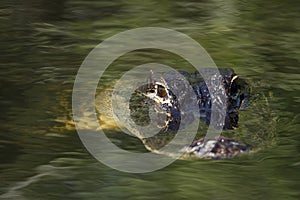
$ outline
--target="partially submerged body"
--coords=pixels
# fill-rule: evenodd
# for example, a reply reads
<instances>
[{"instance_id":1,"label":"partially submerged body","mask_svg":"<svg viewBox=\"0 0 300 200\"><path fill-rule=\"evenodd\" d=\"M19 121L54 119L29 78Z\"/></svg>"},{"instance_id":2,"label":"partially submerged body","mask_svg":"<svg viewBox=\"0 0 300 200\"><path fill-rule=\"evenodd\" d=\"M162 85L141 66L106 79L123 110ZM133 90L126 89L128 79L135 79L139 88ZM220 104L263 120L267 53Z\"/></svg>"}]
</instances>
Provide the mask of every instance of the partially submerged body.
<instances>
[{"instance_id":1,"label":"partially submerged body","mask_svg":"<svg viewBox=\"0 0 300 200\"><path fill-rule=\"evenodd\" d=\"M204 138L200 138L200 139L195 141L190 145L183 148L182 148L181 152L183 152L185 157L190 156L190 157L194 157L210 159L223 159L232 158L240 154L245 153L250 151L250 147L246 145L243 143L227 138L221 136L217 139L211 139L205 140Z\"/></svg>"},{"instance_id":2,"label":"partially submerged body","mask_svg":"<svg viewBox=\"0 0 300 200\"><path fill-rule=\"evenodd\" d=\"M179 75L173 72L167 73L151 73L147 84L137 90L137 94L140 94L140 99L136 98L132 103L131 110L134 113L139 113L141 109L141 102L147 102L148 109L152 109L159 115L157 123L158 127L162 130L157 136L140 138L143 142L148 150L163 154L176 155L177 152L164 152L160 149L171 141L178 130L183 129L193 122L198 117L208 125L212 123L212 125L216 130L221 129L228 130L237 128L239 119L239 110L247 106L249 99L249 87L247 83L241 79L230 69L221 69L219 74L216 74L214 69L205 69L201 74L197 73L190 74L182 71ZM231 158L243 153L249 152L250 148L243 143L235 140L223 137L217 138L201 138L181 148L178 153L183 153L183 157L189 156L192 157L214 159L222 159ZM216 117L212 120L212 104L213 100L216 108L215 112ZM182 79L188 80L189 86L182 83ZM136 120L141 117L145 120L145 116L139 115L135 115ZM203 77L205 76L205 83Z\"/></svg>"}]
</instances>

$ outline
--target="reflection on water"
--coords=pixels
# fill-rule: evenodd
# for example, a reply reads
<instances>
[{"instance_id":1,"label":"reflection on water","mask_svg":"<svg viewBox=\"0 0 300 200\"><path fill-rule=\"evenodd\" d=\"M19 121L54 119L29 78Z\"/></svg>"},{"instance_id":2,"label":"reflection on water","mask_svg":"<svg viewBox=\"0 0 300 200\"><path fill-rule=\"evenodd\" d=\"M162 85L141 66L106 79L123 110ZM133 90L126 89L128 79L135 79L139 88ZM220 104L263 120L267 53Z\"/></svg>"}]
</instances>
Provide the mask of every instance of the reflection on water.
<instances>
[{"instance_id":1,"label":"reflection on water","mask_svg":"<svg viewBox=\"0 0 300 200\"><path fill-rule=\"evenodd\" d=\"M2 199L164 199L168 198L177 199L190 198L205 199L298 199L300 174L299 145L299 75L299 2L295 1L260 1L256 0L247 2L233 0L227 1L156 1L152 0L144 2L135 0L121 1L44 1L29 0L22 2L10 0L2 3L0 8L1 34L0 44L1 72L0 86L1 90L0 101L1 114L0 141L1 156L0 193ZM179 160L162 170L147 174L129 174L116 171L101 164L88 154L77 136L71 116L71 98L73 83L80 64L91 49L106 38L124 30L145 26L154 26L170 28L183 32L201 43L211 55L219 67L231 67L242 77L249 81L258 97L245 112L241 113L240 126L236 131L236 137L241 137L245 141L254 141L264 148L245 156L236 159L219 161L189 161ZM123 72L138 64L146 63L153 60L183 70L188 66L182 59L164 54L148 52L137 52L132 56L125 56L114 62L102 83L107 87ZM116 137L113 142L127 149L134 150L141 147L139 141L123 141L121 137Z\"/></svg>"}]
</instances>

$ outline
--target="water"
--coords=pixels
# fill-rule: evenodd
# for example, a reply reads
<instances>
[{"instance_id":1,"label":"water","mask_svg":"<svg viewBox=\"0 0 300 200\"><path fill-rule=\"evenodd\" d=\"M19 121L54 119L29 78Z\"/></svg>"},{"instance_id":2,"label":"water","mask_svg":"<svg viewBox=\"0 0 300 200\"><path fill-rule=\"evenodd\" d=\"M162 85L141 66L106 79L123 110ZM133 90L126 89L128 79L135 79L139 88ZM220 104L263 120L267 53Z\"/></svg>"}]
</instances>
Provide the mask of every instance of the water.
<instances>
[{"instance_id":1,"label":"water","mask_svg":"<svg viewBox=\"0 0 300 200\"><path fill-rule=\"evenodd\" d=\"M170 199L299 199L300 164L299 107L299 40L299 2L295 1L213 1L187 1L183 2L151 0L144 2L134 0L122 1L34 1L23 1L9 0L2 3L0 8L1 34L0 46L1 68L1 87L0 106L1 110L0 143L1 154L0 195L1 199ZM260 150L236 159L216 161L199 160L195 161L179 160L162 170L145 174L129 174L110 169L93 158L83 146L74 128L71 116L71 97L73 84L78 68L89 51L106 38L125 30L145 26L155 26L175 29L184 33L201 43L209 53L219 67L230 67L252 84L260 94L258 101L254 102L249 109L241 114L240 127L237 132L245 141L258 141ZM109 85L122 71L138 64L146 63L153 60L177 67L186 65L181 59L167 54L156 54L141 52L136 52L134 56L124 56L114 63L102 84ZM137 149L138 141L122 141L121 137L114 141L126 149Z\"/></svg>"}]
</instances>

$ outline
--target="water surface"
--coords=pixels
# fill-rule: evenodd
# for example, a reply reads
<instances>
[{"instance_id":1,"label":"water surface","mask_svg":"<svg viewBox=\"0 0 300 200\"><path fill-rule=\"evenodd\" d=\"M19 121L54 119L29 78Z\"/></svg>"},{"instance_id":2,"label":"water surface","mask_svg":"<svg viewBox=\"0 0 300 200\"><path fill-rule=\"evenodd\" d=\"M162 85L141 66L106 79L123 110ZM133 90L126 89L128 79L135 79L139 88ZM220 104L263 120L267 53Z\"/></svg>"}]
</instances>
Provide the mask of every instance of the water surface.
<instances>
[{"instance_id":1,"label":"water surface","mask_svg":"<svg viewBox=\"0 0 300 200\"><path fill-rule=\"evenodd\" d=\"M0 9L0 28L1 85L0 106L1 110L0 141L0 171L0 198L5 199L191 199L299 199L300 164L299 107L300 98L299 93L299 41L299 10L300 4L296 1L233 1L158 1L150 0L145 2L133 0L123 1L60 1L30 0L23 1L9 0L2 3ZM216 161L199 160L195 161L178 160L162 170L145 174L129 174L114 170L100 163L89 154L80 141L72 122L71 101L72 89L77 71L86 55L101 41L122 31L144 26L164 27L183 32L199 42L208 52L219 67L231 67L242 77L252 84L258 100L253 102L249 109L241 113L240 126L235 133L244 141L255 141L260 150L236 159ZM123 72L136 65L155 61L180 69L185 69L187 64L178 57L165 53L140 51L126 55L113 63L101 84L108 86ZM114 142L127 149L136 149L139 141L123 141L120 136Z\"/></svg>"}]
</instances>

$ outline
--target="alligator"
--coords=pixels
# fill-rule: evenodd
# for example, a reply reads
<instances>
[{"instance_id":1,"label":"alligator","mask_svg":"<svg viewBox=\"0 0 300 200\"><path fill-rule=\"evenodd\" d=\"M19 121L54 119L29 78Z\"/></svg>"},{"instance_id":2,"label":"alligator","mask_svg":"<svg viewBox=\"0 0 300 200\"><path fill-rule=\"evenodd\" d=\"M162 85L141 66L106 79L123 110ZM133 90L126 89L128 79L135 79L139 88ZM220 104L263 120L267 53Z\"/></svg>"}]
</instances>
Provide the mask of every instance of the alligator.
<instances>
[{"instance_id":1,"label":"alligator","mask_svg":"<svg viewBox=\"0 0 300 200\"><path fill-rule=\"evenodd\" d=\"M198 117L208 125L212 123L215 129L232 130L238 128L239 115L239 111L247 107L249 103L250 95L250 88L246 81L238 76L232 69L224 68L216 72L217 69L203 69L199 72L190 73L182 71L178 72L151 72L147 81L144 85L136 90L136 94L132 99L130 106L131 114L132 118L138 123L147 121L147 108L152 107L159 117L157 119L157 126L162 130L158 135L148 138L141 138L147 149L155 152L164 153L159 150L172 139L177 131L184 128L190 124ZM220 136L221 137L211 138L202 137L195 141L181 148L180 152L185 156L200 158L221 159L232 158L244 153L249 152L251 148L244 143L228 138ZM212 102L216 106L217 112L217 117L212 122ZM188 84L182 84L182 79L188 80ZM196 109L190 105L197 105Z\"/></svg>"}]
</instances>

